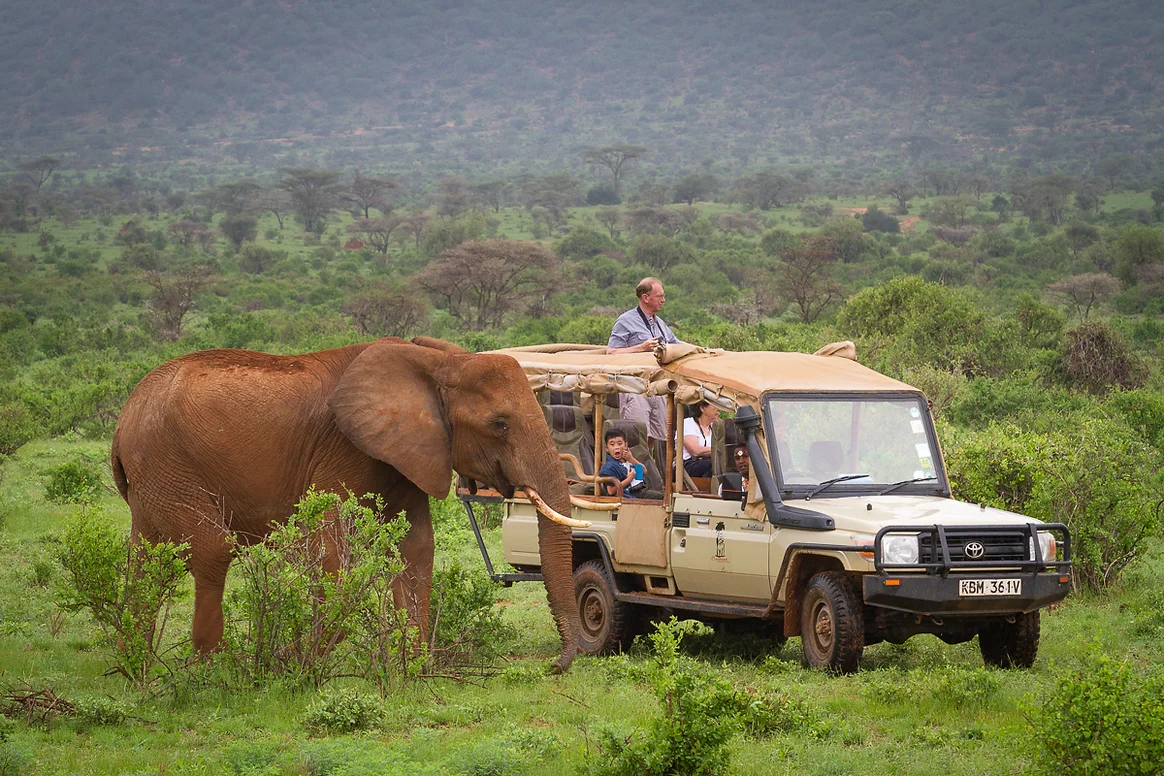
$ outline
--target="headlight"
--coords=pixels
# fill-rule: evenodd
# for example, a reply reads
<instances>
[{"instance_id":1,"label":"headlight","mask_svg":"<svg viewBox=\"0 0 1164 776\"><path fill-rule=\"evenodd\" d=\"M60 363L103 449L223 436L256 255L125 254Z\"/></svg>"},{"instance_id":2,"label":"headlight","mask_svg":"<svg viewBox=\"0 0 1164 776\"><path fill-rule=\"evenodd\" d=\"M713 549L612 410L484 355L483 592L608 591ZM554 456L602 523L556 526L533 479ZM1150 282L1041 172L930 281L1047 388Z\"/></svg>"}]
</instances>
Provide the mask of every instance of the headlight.
<instances>
[{"instance_id":1,"label":"headlight","mask_svg":"<svg viewBox=\"0 0 1164 776\"><path fill-rule=\"evenodd\" d=\"M918 539L916 535L901 535L891 534L883 537L881 544L883 564L913 564L918 562Z\"/></svg>"},{"instance_id":2,"label":"headlight","mask_svg":"<svg viewBox=\"0 0 1164 776\"><path fill-rule=\"evenodd\" d=\"M1057 560L1057 548L1054 536L1049 532L1037 532L1042 562L1052 562ZM1034 539L1028 540L1029 559L1035 561L1034 546Z\"/></svg>"}]
</instances>

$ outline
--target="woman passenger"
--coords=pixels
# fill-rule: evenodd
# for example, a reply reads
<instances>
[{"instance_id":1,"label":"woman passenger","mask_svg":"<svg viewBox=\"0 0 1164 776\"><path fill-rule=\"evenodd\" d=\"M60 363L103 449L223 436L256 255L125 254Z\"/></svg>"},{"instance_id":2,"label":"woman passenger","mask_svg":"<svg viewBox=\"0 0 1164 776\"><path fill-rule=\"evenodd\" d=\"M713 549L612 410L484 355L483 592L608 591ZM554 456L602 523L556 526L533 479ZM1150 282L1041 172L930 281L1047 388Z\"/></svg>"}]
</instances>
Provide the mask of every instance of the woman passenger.
<instances>
[{"instance_id":1,"label":"woman passenger","mask_svg":"<svg viewBox=\"0 0 1164 776\"><path fill-rule=\"evenodd\" d=\"M690 416L684 421L683 432L684 451L683 451L684 467L689 476L705 478L712 476L711 441L711 427L718 414L718 410L707 401L700 401L690 407Z\"/></svg>"}]
</instances>

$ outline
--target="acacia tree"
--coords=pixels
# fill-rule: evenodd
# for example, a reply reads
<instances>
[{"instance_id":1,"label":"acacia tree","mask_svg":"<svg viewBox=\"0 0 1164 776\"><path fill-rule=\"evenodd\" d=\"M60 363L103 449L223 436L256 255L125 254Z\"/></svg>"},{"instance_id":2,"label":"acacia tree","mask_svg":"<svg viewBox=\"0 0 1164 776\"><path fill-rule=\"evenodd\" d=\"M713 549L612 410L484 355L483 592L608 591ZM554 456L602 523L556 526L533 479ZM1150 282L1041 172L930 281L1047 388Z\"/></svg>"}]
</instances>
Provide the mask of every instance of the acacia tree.
<instances>
[{"instance_id":1,"label":"acacia tree","mask_svg":"<svg viewBox=\"0 0 1164 776\"><path fill-rule=\"evenodd\" d=\"M536 243L506 240L484 240L463 243L440 254L417 277L418 281L453 317L475 330L498 326L507 312L531 308L531 301L543 301L553 288L553 274L558 262L553 253Z\"/></svg>"},{"instance_id":2,"label":"acacia tree","mask_svg":"<svg viewBox=\"0 0 1164 776\"><path fill-rule=\"evenodd\" d=\"M348 298L341 307L342 312L350 316L363 336L388 336L407 337L417 332L429 316L429 307L425 300L394 286L381 283L363 288L353 297Z\"/></svg>"},{"instance_id":3,"label":"acacia tree","mask_svg":"<svg viewBox=\"0 0 1164 776\"><path fill-rule=\"evenodd\" d=\"M619 231L618 227L621 222L621 214L619 208L612 206L599 208L596 212L595 217L598 223L606 227L612 241L619 237Z\"/></svg>"},{"instance_id":4,"label":"acacia tree","mask_svg":"<svg viewBox=\"0 0 1164 776\"><path fill-rule=\"evenodd\" d=\"M1121 285L1119 280L1105 273L1087 273L1056 281L1049 286L1049 291L1071 305L1075 313L1082 320L1087 320L1093 306L1110 298L1120 291Z\"/></svg>"},{"instance_id":5,"label":"acacia tree","mask_svg":"<svg viewBox=\"0 0 1164 776\"><path fill-rule=\"evenodd\" d=\"M153 270L146 273L145 280L152 290L147 303L148 317L159 339L168 342L178 341L182 334L182 323L185 316L195 306L195 296L209 283L214 269L204 265L194 265L173 271L161 271Z\"/></svg>"},{"instance_id":6,"label":"acacia tree","mask_svg":"<svg viewBox=\"0 0 1164 776\"><path fill-rule=\"evenodd\" d=\"M632 162L646 153L647 149L643 146L631 145L616 145L586 150L583 157L585 162L594 166L604 166L611 170L615 194L621 198L621 184L626 165Z\"/></svg>"},{"instance_id":7,"label":"acacia tree","mask_svg":"<svg viewBox=\"0 0 1164 776\"><path fill-rule=\"evenodd\" d=\"M364 243L374 248L382 255L386 255L393 235L406 223L407 217L398 214L376 219L358 219L347 227L348 231L359 236Z\"/></svg>"},{"instance_id":8,"label":"acacia tree","mask_svg":"<svg viewBox=\"0 0 1164 776\"><path fill-rule=\"evenodd\" d=\"M284 216L291 210L291 201L286 191L279 189L265 191L261 193L258 203L262 210L271 213L276 219L280 230L284 229Z\"/></svg>"},{"instance_id":9,"label":"acacia tree","mask_svg":"<svg viewBox=\"0 0 1164 776\"><path fill-rule=\"evenodd\" d=\"M473 195L478 201L492 209L494 213L498 213L501 208L505 203L507 195L511 187L506 181L498 179L475 184L471 188Z\"/></svg>"},{"instance_id":10,"label":"acacia tree","mask_svg":"<svg viewBox=\"0 0 1164 776\"><path fill-rule=\"evenodd\" d=\"M713 191L717 183L716 176L709 174L690 174L681 178L674 184L673 191L675 201L684 203L691 206L696 199L701 199Z\"/></svg>"},{"instance_id":11,"label":"acacia tree","mask_svg":"<svg viewBox=\"0 0 1164 776\"><path fill-rule=\"evenodd\" d=\"M338 183L339 173L330 171L308 168L280 168L284 177L277 186L289 195L291 207L299 218L306 232L317 232L326 218L335 208L340 187Z\"/></svg>"},{"instance_id":12,"label":"acacia tree","mask_svg":"<svg viewBox=\"0 0 1164 776\"><path fill-rule=\"evenodd\" d=\"M438 194L436 208L439 215L450 217L456 217L470 208L472 204L471 194L468 182L464 178L457 176L450 176L440 179L437 183Z\"/></svg>"},{"instance_id":13,"label":"acacia tree","mask_svg":"<svg viewBox=\"0 0 1164 776\"><path fill-rule=\"evenodd\" d=\"M581 182L566 173L552 173L530 182L527 186L526 208L530 210L536 207L542 207L547 211L552 225L565 220L569 208L580 203L580 193Z\"/></svg>"},{"instance_id":14,"label":"acacia tree","mask_svg":"<svg viewBox=\"0 0 1164 776\"><path fill-rule=\"evenodd\" d=\"M742 177L735 182L735 196L737 200L746 203L749 207L765 210L780 207L789 203L802 200L807 192L807 185L792 178L770 171L763 171Z\"/></svg>"},{"instance_id":15,"label":"acacia tree","mask_svg":"<svg viewBox=\"0 0 1164 776\"><path fill-rule=\"evenodd\" d=\"M375 208L386 214L392 208L388 196L389 192L398 187L396 183L387 179L362 176L357 169L352 183L342 195L343 199L352 204L362 213L364 219L370 219L370 209Z\"/></svg>"},{"instance_id":16,"label":"acacia tree","mask_svg":"<svg viewBox=\"0 0 1164 776\"><path fill-rule=\"evenodd\" d=\"M42 156L21 164L17 168L22 171L39 192L42 186L60 165L60 159L48 156Z\"/></svg>"},{"instance_id":17,"label":"acacia tree","mask_svg":"<svg viewBox=\"0 0 1164 776\"><path fill-rule=\"evenodd\" d=\"M917 195L913 185L910 181L903 179L897 179L886 185L884 189L885 193L894 198L897 202L897 213L900 215L908 214L909 201Z\"/></svg>"},{"instance_id":18,"label":"acacia tree","mask_svg":"<svg viewBox=\"0 0 1164 776\"><path fill-rule=\"evenodd\" d=\"M801 244L780 252L781 278L786 296L795 307L802 321L811 324L836 299L840 297L842 290L831 278L831 267L837 262L838 254L834 241L830 238L817 235L803 240Z\"/></svg>"},{"instance_id":19,"label":"acacia tree","mask_svg":"<svg viewBox=\"0 0 1164 776\"><path fill-rule=\"evenodd\" d=\"M257 182L244 180L220 185L216 189L218 206L222 208L227 215L234 216L249 211L254 207L259 196L263 190Z\"/></svg>"}]
</instances>

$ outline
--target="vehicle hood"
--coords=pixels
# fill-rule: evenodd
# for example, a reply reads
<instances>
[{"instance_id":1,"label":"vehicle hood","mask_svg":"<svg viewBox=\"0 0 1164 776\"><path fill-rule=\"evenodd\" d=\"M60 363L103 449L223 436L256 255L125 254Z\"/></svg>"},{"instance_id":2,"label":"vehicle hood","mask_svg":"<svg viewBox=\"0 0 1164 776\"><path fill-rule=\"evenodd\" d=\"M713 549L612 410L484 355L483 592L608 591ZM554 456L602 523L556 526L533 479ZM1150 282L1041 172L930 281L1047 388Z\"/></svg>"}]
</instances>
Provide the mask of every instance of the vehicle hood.
<instances>
[{"instance_id":1,"label":"vehicle hood","mask_svg":"<svg viewBox=\"0 0 1164 776\"><path fill-rule=\"evenodd\" d=\"M920 527L937 524L946 526L963 525L1021 525L1041 521L1019 514L990 507L982 508L978 505L941 497L888 495L883 496L828 498L789 500L787 504L820 512L834 518L837 531L853 531L875 534L880 528L891 525L916 525Z\"/></svg>"}]
</instances>

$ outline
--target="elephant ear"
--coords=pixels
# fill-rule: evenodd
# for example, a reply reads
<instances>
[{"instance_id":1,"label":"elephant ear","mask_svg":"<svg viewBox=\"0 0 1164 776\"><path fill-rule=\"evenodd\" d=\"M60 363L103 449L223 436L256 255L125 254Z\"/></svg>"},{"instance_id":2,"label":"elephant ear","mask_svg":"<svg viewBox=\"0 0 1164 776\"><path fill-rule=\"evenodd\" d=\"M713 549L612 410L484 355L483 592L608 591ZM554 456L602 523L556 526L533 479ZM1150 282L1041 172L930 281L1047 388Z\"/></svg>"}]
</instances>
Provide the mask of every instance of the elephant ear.
<instances>
[{"instance_id":1,"label":"elephant ear","mask_svg":"<svg viewBox=\"0 0 1164 776\"><path fill-rule=\"evenodd\" d=\"M448 493L452 475L449 433L445 422L437 375L448 357L445 353L413 345L379 342L371 345L348 366L329 401L329 406L342 433L363 453L389 464L430 496L443 499Z\"/></svg>"}]
</instances>

